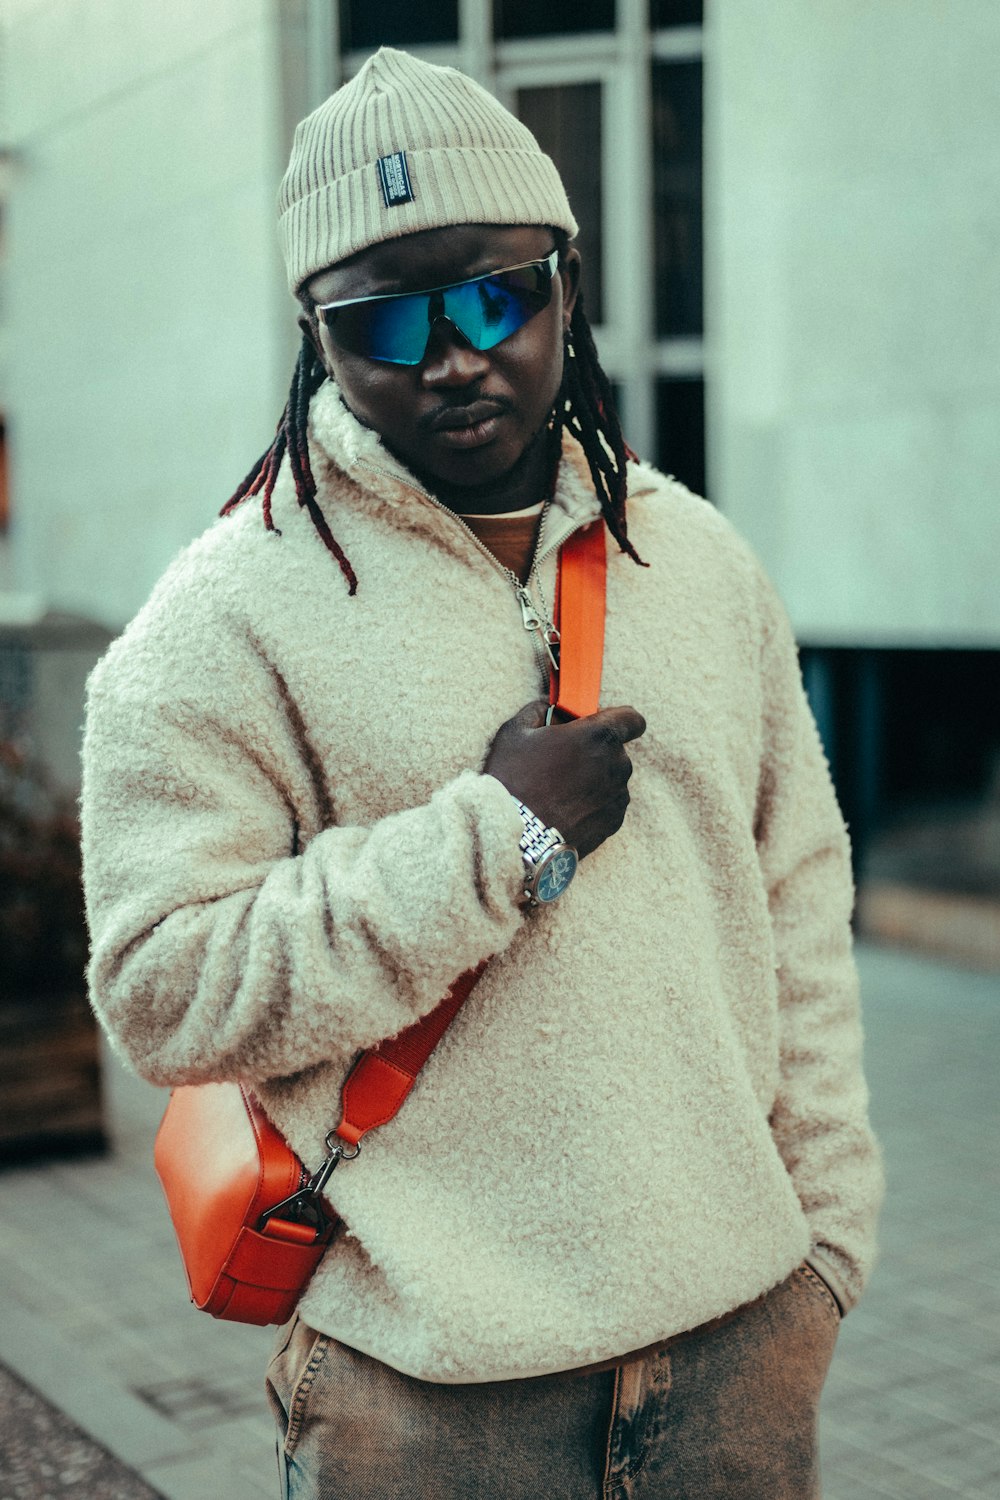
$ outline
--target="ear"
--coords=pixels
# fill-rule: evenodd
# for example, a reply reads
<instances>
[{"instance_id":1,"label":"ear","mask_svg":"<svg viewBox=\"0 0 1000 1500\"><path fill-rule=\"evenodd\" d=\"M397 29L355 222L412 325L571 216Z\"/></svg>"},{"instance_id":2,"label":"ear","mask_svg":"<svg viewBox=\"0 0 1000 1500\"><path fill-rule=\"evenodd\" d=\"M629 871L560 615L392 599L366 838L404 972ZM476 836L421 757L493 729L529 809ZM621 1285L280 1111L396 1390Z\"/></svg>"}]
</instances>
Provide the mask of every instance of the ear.
<instances>
[{"instance_id":1,"label":"ear","mask_svg":"<svg viewBox=\"0 0 1000 1500\"><path fill-rule=\"evenodd\" d=\"M579 291L582 262L579 251L574 246L569 246L560 260L559 271L563 292L563 329L568 330Z\"/></svg>"}]
</instances>

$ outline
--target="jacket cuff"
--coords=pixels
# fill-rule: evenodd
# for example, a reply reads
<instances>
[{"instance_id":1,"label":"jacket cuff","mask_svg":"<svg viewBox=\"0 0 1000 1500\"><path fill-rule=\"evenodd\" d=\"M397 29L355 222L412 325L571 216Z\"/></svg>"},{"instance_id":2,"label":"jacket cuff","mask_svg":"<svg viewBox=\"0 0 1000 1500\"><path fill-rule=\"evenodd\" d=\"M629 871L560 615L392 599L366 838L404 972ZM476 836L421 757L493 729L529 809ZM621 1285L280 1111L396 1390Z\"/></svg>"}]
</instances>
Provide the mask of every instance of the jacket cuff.
<instances>
[{"instance_id":1,"label":"jacket cuff","mask_svg":"<svg viewBox=\"0 0 1000 1500\"><path fill-rule=\"evenodd\" d=\"M490 863L496 884L490 882L494 892L498 883L519 913L524 911L521 901L525 880L525 869L520 847L523 824L513 796L501 782L489 773L466 773L470 786L474 781L479 817L479 833L482 849Z\"/></svg>"}]
</instances>

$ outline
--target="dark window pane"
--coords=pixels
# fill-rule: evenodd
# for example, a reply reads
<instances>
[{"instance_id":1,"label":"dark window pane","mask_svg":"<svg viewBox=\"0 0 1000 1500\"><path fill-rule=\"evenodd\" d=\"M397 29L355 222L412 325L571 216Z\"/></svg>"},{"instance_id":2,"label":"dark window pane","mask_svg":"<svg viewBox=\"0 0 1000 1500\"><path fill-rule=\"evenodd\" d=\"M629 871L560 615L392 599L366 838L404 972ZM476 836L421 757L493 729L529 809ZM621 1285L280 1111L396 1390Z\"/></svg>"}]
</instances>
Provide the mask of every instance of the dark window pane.
<instances>
[{"instance_id":1,"label":"dark window pane","mask_svg":"<svg viewBox=\"0 0 1000 1500\"><path fill-rule=\"evenodd\" d=\"M654 28L703 23L703 0L650 0L650 26Z\"/></svg>"},{"instance_id":2,"label":"dark window pane","mask_svg":"<svg viewBox=\"0 0 1000 1500\"><path fill-rule=\"evenodd\" d=\"M583 284L588 317L597 324L603 317L602 279L602 153L601 86L598 82L517 90L515 111L536 137L543 149L554 161L565 185L580 231L576 242L583 261Z\"/></svg>"},{"instance_id":3,"label":"dark window pane","mask_svg":"<svg viewBox=\"0 0 1000 1500\"><path fill-rule=\"evenodd\" d=\"M665 472L672 474L699 495L705 495L705 442L704 383L701 378L674 378L664 377L657 380L658 465Z\"/></svg>"},{"instance_id":4,"label":"dark window pane","mask_svg":"<svg viewBox=\"0 0 1000 1500\"><path fill-rule=\"evenodd\" d=\"M703 327L702 165L702 62L696 61L653 63L654 245L656 281L656 332L658 337L700 335Z\"/></svg>"},{"instance_id":5,"label":"dark window pane","mask_svg":"<svg viewBox=\"0 0 1000 1500\"><path fill-rule=\"evenodd\" d=\"M340 0L341 48L343 52L377 48L382 45L401 45L458 41L458 0L425 0L419 4L406 0Z\"/></svg>"},{"instance_id":6,"label":"dark window pane","mask_svg":"<svg viewBox=\"0 0 1000 1500\"><path fill-rule=\"evenodd\" d=\"M496 38L518 38L570 33L581 33L613 30L615 26L615 0L494 0L494 30Z\"/></svg>"}]
</instances>

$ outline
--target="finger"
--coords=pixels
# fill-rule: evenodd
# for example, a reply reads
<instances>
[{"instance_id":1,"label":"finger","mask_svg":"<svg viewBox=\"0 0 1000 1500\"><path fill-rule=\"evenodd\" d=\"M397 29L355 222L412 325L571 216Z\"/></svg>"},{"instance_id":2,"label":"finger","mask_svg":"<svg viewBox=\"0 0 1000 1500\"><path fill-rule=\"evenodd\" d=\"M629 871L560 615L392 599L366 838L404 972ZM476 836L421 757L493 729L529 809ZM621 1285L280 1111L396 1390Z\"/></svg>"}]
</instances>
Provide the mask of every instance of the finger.
<instances>
[{"instance_id":1,"label":"finger","mask_svg":"<svg viewBox=\"0 0 1000 1500\"><path fill-rule=\"evenodd\" d=\"M620 706L600 710L589 718L589 722L600 725L604 729L612 732L622 745L639 737L646 731L646 722L643 716L630 706Z\"/></svg>"},{"instance_id":2,"label":"finger","mask_svg":"<svg viewBox=\"0 0 1000 1500\"><path fill-rule=\"evenodd\" d=\"M530 729L544 726L548 705L548 700L544 698L538 698L527 703L517 712L509 722L521 729Z\"/></svg>"}]
</instances>

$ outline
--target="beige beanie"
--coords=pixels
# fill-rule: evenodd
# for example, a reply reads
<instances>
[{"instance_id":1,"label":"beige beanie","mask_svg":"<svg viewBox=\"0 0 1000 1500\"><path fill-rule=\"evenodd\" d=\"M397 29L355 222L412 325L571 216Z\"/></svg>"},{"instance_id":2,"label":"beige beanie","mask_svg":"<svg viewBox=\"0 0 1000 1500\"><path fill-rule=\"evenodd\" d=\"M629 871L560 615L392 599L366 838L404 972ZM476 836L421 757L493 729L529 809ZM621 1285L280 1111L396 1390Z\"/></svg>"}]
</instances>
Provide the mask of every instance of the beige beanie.
<instances>
[{"instance_id":1,"label":"beige beanie","mask_svg":"<svg viewBox=\"0 0 1000 1500\"><path fill-rule=\"evenodd\" d=\"M578 228L556 167L527 128L476 82L454 69L431 65L397 49L383 48L350 80L297 126L290 161L279 192L279 230L290 289L294 294L311 275L373 244L429 228L468 223L554 226L574 236Z\"/></svg>"}]
</instances>

